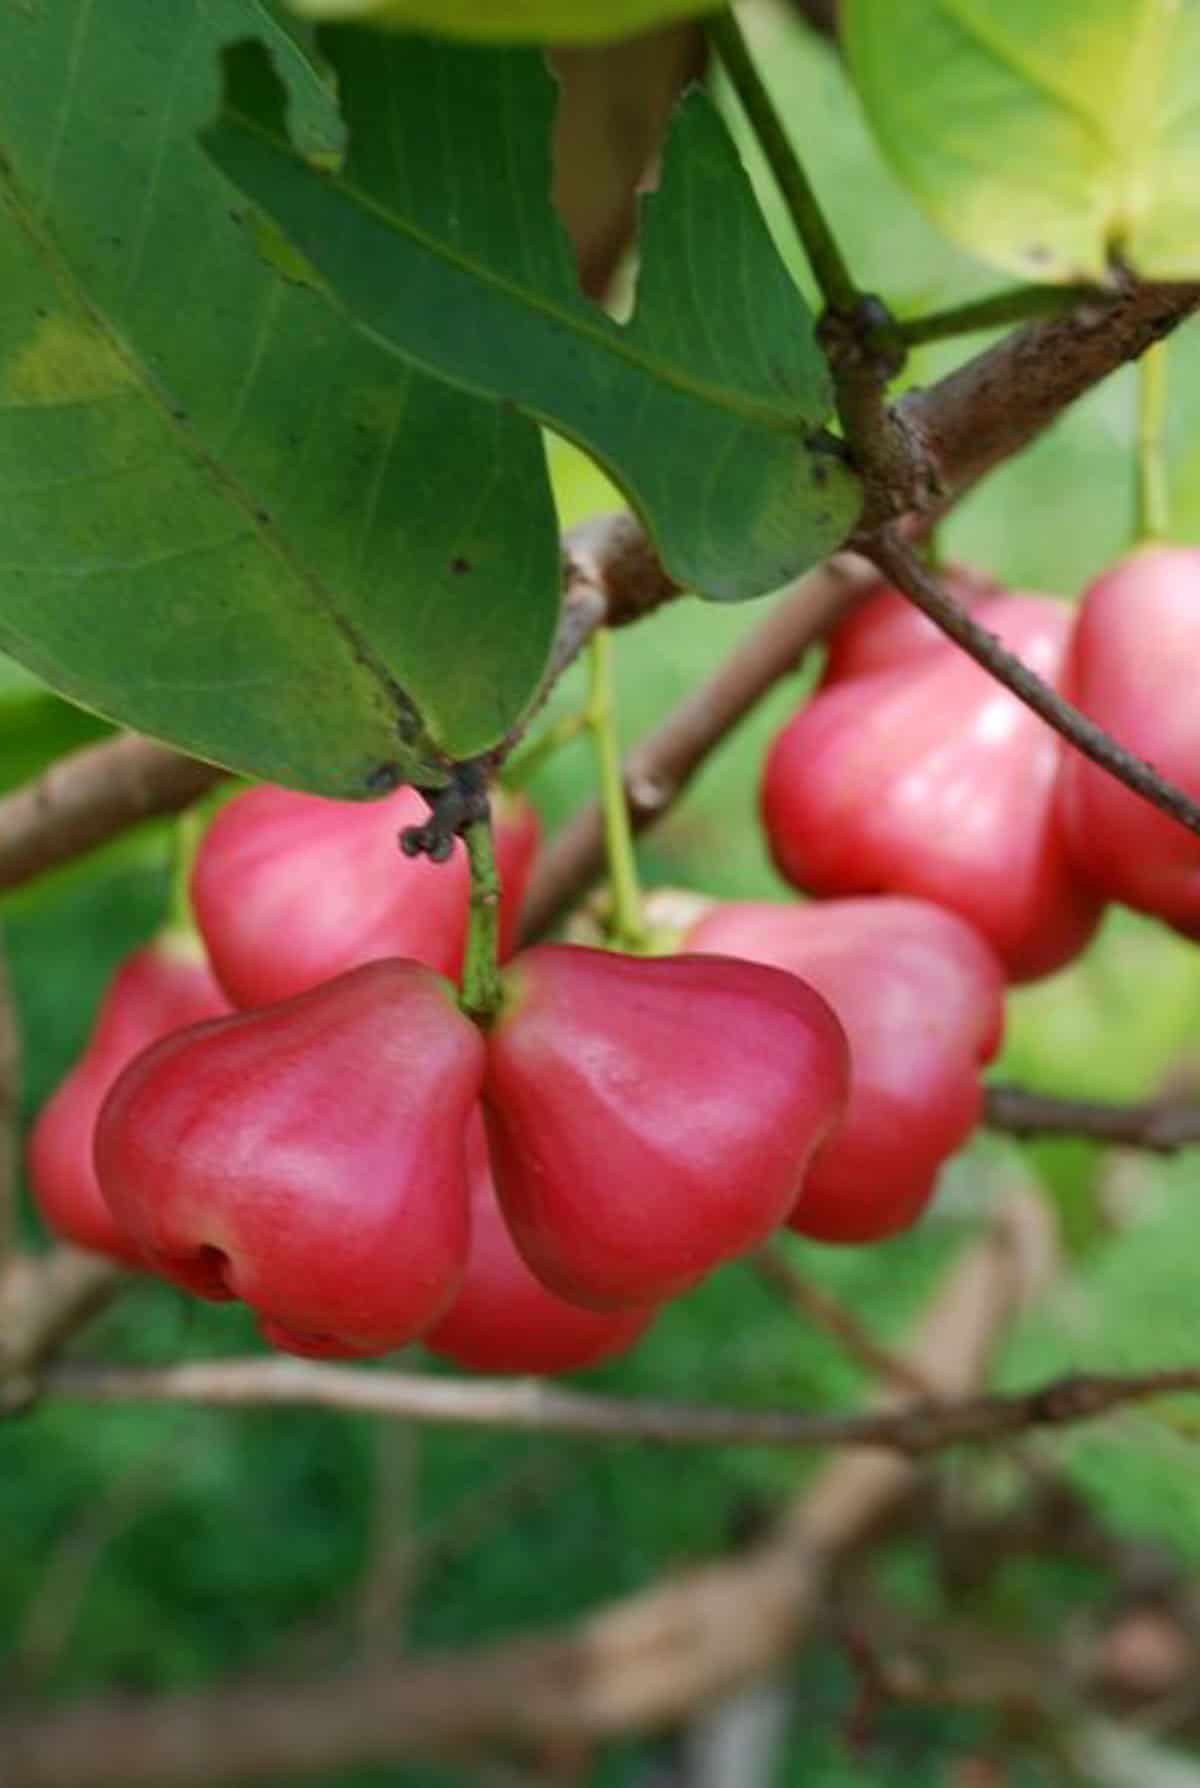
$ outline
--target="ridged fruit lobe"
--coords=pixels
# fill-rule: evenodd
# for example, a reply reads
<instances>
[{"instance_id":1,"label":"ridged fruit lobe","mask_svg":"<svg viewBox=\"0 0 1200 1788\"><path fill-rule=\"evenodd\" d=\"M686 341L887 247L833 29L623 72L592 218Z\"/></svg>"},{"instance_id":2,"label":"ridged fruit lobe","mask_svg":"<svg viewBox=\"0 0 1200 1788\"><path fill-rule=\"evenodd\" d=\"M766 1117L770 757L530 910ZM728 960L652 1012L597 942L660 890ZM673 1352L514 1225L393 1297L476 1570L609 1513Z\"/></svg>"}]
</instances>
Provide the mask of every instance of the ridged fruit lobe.
<instances>
[{"instance_id":1,"label":"ridged fruit lobe","mask_svg":"<svg viewBox=\"0 0 1200 1788\"><path fill-rule=\"evenodd\" d=\"M846 1100L849 1066L845 1034L824 999L796 978L758 964L708 956L638 958L571 946L545 945L521 954L505 973L509 1002L489 1035L485 1109L497 1189L517 1246L538 1277L562 1297L601 1309L660 1302L759 1242L791 1213L812 1154L838 1121Z\"/></svg>"},{"instance_id":2,"label":"ridged fruit lobe","mask_svg":"<svg viewBox=\"0 0 1200 1788\"><path fill-rule=\"evenodd\" d=\"M210 1022L176 1034L141 1056L124 1073L105 1101L96 1132L96 1168L105 1199L157 1271L204 1297L242 1299L256 1310L266 1338L289 1351L313 1355L381 1353L409 1341L435 1321L450 1301L465 1268L469 1235L464 1132L482 1084L485 1048L477 1029L456 1009L452 986L419 964L390 959L365 966L288 1002Z\"/></svg>"},{"instance_id":3,"label":"ridged fruit lobe","mask_svg":"<svg viewBox=\"0 0 1200 1788\"><path fill-rule=\"evenodd\" d=\"M193 906L216 974L234 1005L250 1008L292 997L367 962L393 956L415 960L454 978L461 970L468 916L469 870L461 840L446 864L402 855L399 833L428 819L427 803L409 787L374 803L343 802L264 785L235 797L215 818L198 851L191 884ZM513 949L520 906L540 837L536 811L521 797L496 796L494 803L497 862L502 882L501 951Z\"/></svg>"},{"instance_id":4,"label":"ridged fruit lobe","mask_svg":"<svg viewBox=\"0 0 1200 1788\"><path fill-rule=\"evenodd\" d=\"M778 735L768 756L762 791L763 816L775 864L793 885L820 898L880 893L917 895L955 911L989 939L1013 980L1032 980L1062 966L1085 948L1098 922L1101 902L1069 858L1056 803L1056 783L1066 748L1052 729L893 593L884 593L846 623L847 635L833 640L829 672L811 701ZM1024 595L986 597L973 608L974 617L1047 682L1060 688L1073 611L1052 599Z\"/></svg>"},{"instance_id":5,"label":"ridged fruit lobe","mask_svg":"<svg viewBox=\"0 0 1200 1788\"><path fill-rule=\"evenodd\" d=\"M1067 671L1067 689L1073 700L1119 742L1147 760L1194 799L1200 798L1200 703L1197 699L1197 666L1200 662L1200 548L1158 546L1142 548L1122 560L1088 587L1082 602ZM1060 808L1067 840L1077 865L1106 896L1162 919L1188 937L1200 937L1200 839L1075 751L1068 752L1060 784Z\"/></svg>"},{"instance_id":6,"label":"ridged fruit lobe","mask_svg":"<svg viewBox=\"0 0 1200 1788\"><path fill-rule=\"evenodd\" d=\"M746 957L799 975L825 997L845 1027L852 1057L850 1098L843 1123L815 1156L789 1225L803 1235L830 1242L872 1242L909 1227L929 1202L942 1163L962 1145L978 1123L982 1102L981 1067L995 1055L1003 1033L1005 980L1002 966L987 943L958 916L923 900L886 896L797 906L763 902L731 903L714 909L685 935L684 949Z\"/></svg>"},{"instance_id":7,"label":"ridged fruit lobe","mask_svg":"<svg viewBox=\"0 0 1200 1788\"><path fill-rule=\"evenodd\" d=\"M554 1374L580 1370L628 1350L651 1324L654 1308L600 1311L571 1304L547 1288L532 1272L517 1249L497 1200L482 1117L476 1112L468 1125L467 1153L471 1208L471 1247L464 1279L449 1310L422 1340L430 1351L476 1372Z\"/></svg>"},{"instance_id":8,"label":"ridged fruit lobe","mask_svg":"<svg viewBox=\"0 0 1200 1788\"><path fill-rule=\"evenodd\" d=\"M98 1187L93 1160L94 1131L101 1104L123 1069L142 1051L174 1031L228 1012L228 1006L197 944L166 935L137 950L121 964L108 987L83 1054L42 1109L31 1133L27 1154L28 1175L37 1205L48 1226L62 1239L131 1267L146 1265L136 1245L117 1224Z\"/></svg>"}]
</instances>

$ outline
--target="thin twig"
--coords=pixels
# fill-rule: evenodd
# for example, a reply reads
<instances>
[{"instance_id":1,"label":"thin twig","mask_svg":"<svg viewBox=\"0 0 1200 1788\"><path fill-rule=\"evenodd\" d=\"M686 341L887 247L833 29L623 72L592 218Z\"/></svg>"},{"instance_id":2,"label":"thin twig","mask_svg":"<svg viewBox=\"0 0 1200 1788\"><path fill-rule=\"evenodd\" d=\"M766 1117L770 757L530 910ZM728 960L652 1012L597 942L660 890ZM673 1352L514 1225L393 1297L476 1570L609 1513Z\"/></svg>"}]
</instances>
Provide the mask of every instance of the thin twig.
<instances>
[{"instance_id":1,"label":"thin twig","mask_svg":"<svg viewBox=\"0 0 1200 1788\"><path fill-rule=\"evenodd\" d=\"M801 581L793 593L776 605L759 628L741 642L707 682L692 692L625 760L625 785L631 822L636 833L647 829L666 813L708 756L775 685L795 671L803 657L875 581L875 573L862 561L841 555ZM562 828L539 858L522 914L522 932L527 939L538 936L599 877L604 867L604 824L598 801L583 808Z\"/></svg>"},{"instance_id":2,"label":"thin twig","mask_svg":"<svg viewBox=\"0 0 1200 1788\"><path fill-rule=\"evenodd\" d=\"M13 1788L230 1788L367 1764L500 1747L508 1754L540 1755L546 1745L583 1744L668 1726L792 1655L820 1618L832 1572L910 1494L918 1478L914 1464L892 1453L859 1450L833 1457L761 1540L735 1557L681 1571L564 1629L406 1661L397 1667L287 1686L251 1681L229 1689L160 1696L151 1701L102 1700L0 1723L0 1781ZM910 1349L913 1364L947 1399L961 1398L978 1385L1018 1306L1045 1284L1055 1264L1044 1202L1020 1195L1004 1206L990 1235L957 1262L929 1307Z\"/></svg>"},{"instance_id":3,"label":"thin twig","mask_svg":"<svg viewBox=\"0 0 1200 1788\"><path fill-rule=\"evenodd\" d=\"M881 1344L861 1320L826 1289L797 1270L775 1247L765 1246L750 1257L750 1263L760 1278L798 1313L831 1336L851 1359L884 1383L924 1399L932 1395L929 1382L918 1375L910 1363Z\"/></svg>"},{"instance_id":4,"label":"thin twig","mask_svg":"<svg viewBox=\"0 0 1200 1788\"><path fill-rule=\"evenodd\" d=\"M1124 1104L1043 1095L1018 1086L995 1084L986 1089L985 1121L990 1128L1020 1138L1051 1136L1081 1138L1167 1155L1200 1143L1200 1105L1193 1101L1163 1100Z\"/></svg>"},{"instance_id":5,"label":"thin twig","mask_svg":"<svg viewBox=\"0 0 1200 1788\"><path fill-rule=\"evenodd\" d=\"M213 787L224 773L154 741L130 733L61 757L43 775L0 799L0 890L15 887L96 847L147 818L181 811Z\"/></svg>"},{"instance_id":6,"label":"thin twig","mask_svg":"<svg viewBox=\"0 0 1200 1788\"><path fill-rule=\"evenodd\" d=\"M1200 805L1115 739L1038 677L1026 664L968 614L949 594L940 581L894 533L885 530L867 549L883 574L976 662L1066 740L1125 785L1192 832L1200 835Z\"/></svg>"},{"instance_id":7,"label":"thin twig","mask_svg":"<svg viewBox=\"0 0 1200 1788\"><path fill-rule=\"evenodd\" d=\"M893 409L896 429L909 440L913 462L922 468L928 486L916 508L927 520L937 517L996 464L1018 453L1092 386L1186 320L1200 304L1200 285L1132 285L1106 304L1085 304L1060 317L1024 326L930 388L908 392ZM181 810L212 786L221 772L144 738L130 735L65 756L46 775L0 799L0 889L12 888L111 839L147 817ZM679 593L633 518L602 517L570 532L564 542L564 585L569 597L563 632L552 661L556 675L579 649L595 624L623 625ZM732 714L730 727L747 711L743 707Z\"/></svg>"},{"instance_id":8,"label":"thin twig","mask_svg":"<svg viewBox=\"0 0 1200 1788\"><path fill-rule=\"evenodd\" d=\"M1200 307L1200 284L1178 285L1130 284L1104 303L1085 302L1064 315L1033 322L1015 330L930 387L909 390L895 406L895 416L927 470L930 482L921 511L932 518L942 514L991 470L1022 451L1078 399L1122 365L1139 357L1149 346L1182 324Z\"/></svg>"},{"instance_id":9,"label":"thin twig","mask_svg":"<svg viewBox=\"0 0 1200 1788\"><path fill-rule=\"evenodd\" d=\"M233 1359L161 1367L55 1366L43 1373L40 1386L47 1397L82 1402L188 1402L221 1407L319 1407L461 1426L480 1426L688 1446L726 1445L801 1448L835 1445L887 1448L916 1459L957 1446L988 1444L1038 1428L1074 1425L1169 1393L1200 1393L1200 1365L1131 1374L1077 1374L1017 1393L982 1396L958 1403L924 1402L862 1415L813 1415L789 1410L740 1408L618 1398L571 1390L539 1381L455 1380L400 1373L363 1373L352 1368L289 1360Z\"/></svg>"},{"instance_id":10,"label":"thin twig","mask_svg":"<svg viewBox=\"0 0 1200 1788\"><path fill-rule=\"evenodd\" d=\"M124 1278L113 1264L98 1256L61 1245L43 1256L15 1254L0 1272L0 1413L23 1407L32 1394L34 1373L62 1344L112 1297Z\"/></svg>"},{"instance_id":11,"label":"thin twig","mask_svg":"<svg viewBox=\"0 0 1200 1788\"><path fill-rule=\"evenodd\" d=\"M405 1649L405 1632L412 1592L414 1543L423 1442L421 1430L414 1425L397 1423L378 1426L374 1436L374 1455L366 1556L355 1598L357 1651L364 1663L379 1662Z\"/></svg>"}]
</instances>

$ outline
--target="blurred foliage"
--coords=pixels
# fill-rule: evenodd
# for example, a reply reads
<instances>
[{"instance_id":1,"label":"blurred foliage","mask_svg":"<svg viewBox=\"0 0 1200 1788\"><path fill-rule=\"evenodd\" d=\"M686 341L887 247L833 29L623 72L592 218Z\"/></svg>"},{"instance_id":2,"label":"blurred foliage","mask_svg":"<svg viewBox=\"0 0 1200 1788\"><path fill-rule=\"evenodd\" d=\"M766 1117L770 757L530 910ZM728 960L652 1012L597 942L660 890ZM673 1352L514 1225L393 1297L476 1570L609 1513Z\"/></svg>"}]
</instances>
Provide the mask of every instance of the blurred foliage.
<instances>
[{"instance_id":1,"label":"blurred foliage","mask_svg":"<svg viewBox=\"0 0 1200 1788\"><path fill-rule=\"evenodd\" d=\"M286 1675L345 1665L360 1642L362 1585L378 1567L379 1502L389 1482L378 1428L364 1418L323 1413L46 1407L0 1429L0 1698L187 1685L259 1668ZM459 1644L572 1616L729 1542L817 1464L763 1451L672 1451L515 1435L427 1430L414 1435L413 1505L404 1511L414 1557L396 1622L397 1644ZM952 1254L977 1230L1000 1184L1031 1167L1062 1210L1074 1252L1064 1284L1013 1340L1002 1374L1014 1386L1063 1370L1178 1363L1195 1356L1200 1163L1109 1162L1082 1143L1017 1149L985 1137L948 1172L938 1205L915 1234L866 1251L787 1243L795 1262L856 1308L884 1338L904 1331ZM1013 998L1002 1074L1048 1089L1128 1098L1158 1091L1200 1040L1200 953L1150 925L1118 913L1083 964ZM945 531L945 547L1013 581L1071 595L1127 543L1131 523L1133 383L1122 373L975 495ZM168 833L154 827L5 901L4 914L28 1052L26 1106L32 1113L79 1050L103 985L118 960L156 925L166 893ZM862 278L912 310L983 290L987 277L931 233L871 151L835 59L800 30L767 13L760 21L770 72ZM862 1379L837 1348L786 1311L746 1267L734 1266L667 1310L632 1358L586 1375L586 1383L628 1393L841 1409L862 1394ZM887 1711L860 1755L846 1741L856 1684L839 1648L822 1644L793 1664L794 1720L779 1788L923 1788L988 1740L977 1719L913 1709ZM691 794L641 849L647 879L746 897L783 892L766 860L753 803L763 744L803 691L803 675L765 702L699 777ZM1132 1534L1167 1541L1200 1560L1200 1493L1186 1403L1047 1442L1102 1514ZM723 610L682 601L618 640L623 724L630 740L650 727L761 620L763 609ZM150 1362L258 1350L253 1324L239 1308L201 1306L148 1283L121 1300L80 1344L107 1359ZM10 785L101 728L0 668L0 780ZM997 1623L1055 1623L1093 1587L1045 1561L1000 1574L988 1610ZM1200 393L1200 335L1192 329L1170 350L1179 526L1200 527L1200 452L1181 433ZM580 743L545 768L533 792L553 825L591 789L588 751ZM556 445L553 465L564 520L613 504L597 473ZM337 1773L307 1788L459 1788L469 1773L418 1768ZM935 1614L941 1592L912 1547L893 1550L882 1565L890 1591ZM597 1788L637 1788L662 1746L614 1746L590 1777ZM913 375L926 381L948 362L946 349L922 355ZM580 702L577 675L558 690L551 715ZM984 1481L1002 1468L973 1460L962 1467ZM1044 1779L1031 1764L1012 1779L1030 1788Z\"/></svg>"}]
</instances>

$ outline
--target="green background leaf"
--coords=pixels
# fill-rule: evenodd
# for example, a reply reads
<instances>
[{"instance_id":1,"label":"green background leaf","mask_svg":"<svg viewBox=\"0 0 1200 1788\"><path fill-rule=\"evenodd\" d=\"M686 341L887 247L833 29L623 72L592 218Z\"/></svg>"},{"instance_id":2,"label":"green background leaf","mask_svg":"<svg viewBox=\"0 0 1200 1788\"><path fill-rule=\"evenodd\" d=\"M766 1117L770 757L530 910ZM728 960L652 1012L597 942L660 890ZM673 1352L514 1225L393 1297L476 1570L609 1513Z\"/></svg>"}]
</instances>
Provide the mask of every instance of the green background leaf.
<instances>
[{"instance_id":1,"label":"green background leaf","mask_svg":"<svg viewBox=\"0 0 1200 1788\"><path fill-rule=\"evenodd\" d=\"M5 268L0 351L0 645L72 699L231 767L335 795L364 795L397 779L442 780L446 759L477 753L503 735L537 685L554 628L559 585L557 534L536 429L519 417L433 382L363 340L308 282L282 276L258 225L199 151L194 133L216 106L220 47L252 30L266 34L287 81L293 124L308 152L336 153L341 128L324 74L257 0L115 0L102 11L79 0L0 11L0 248Z\"/></svg>"},{"instance_id":2,"label":"green background leaf","mask_svg":"<svg viewBox=\"0 0 1200 1788\"><path fill-rule=\"evenodd\" d=\"M360 20L392 29L423 30L479 41L594 43L619 39L657 26L717 9L712 0L292 0L296 13L318 20Z\"/></svg>"},{"instance_id":3,"label":"green background leaf","mask_svg":"<svg viewBox=\"0 0 1200 1788\"><path fill-rule=\"evenodd\" d=\"M811 315L779 259L726 129L704 95L692 93L677 113L658 190L643 211L641 275L634 318L622 327L580 296L567 239L549 201L553 86L535 52L462 49L415 39L382 39L351 28L323 32L350 130L349 159L337 175L318 173L286 137L271 67L253 46L229 58L225 114L204 141L228 176L275 220L368 332L412 362L474 391L514 404L583 446L617 482L644 518L673 576L708 597L739 600L781 585L844 541L859 509L859 488L821 428L832 406L827 369L815 341Z\"/></svg>"},{"instance_id":4,"label":"green background leaf","mask_svg":"<svg viewBox=\"0 0 1200 1788\"><path fill-rule=\"evenodd\" d=\"M1046 5L1043 0L846 0L843 14L846 45L860 95L882 149L900 176L948 234L990 262L1028 277L1057 282L1106 276L1114 253L1145 278L1190 279L1200 274L1200 7L1177 0L1088 0L1086 5Z\"/></svg>"}]
</instances>

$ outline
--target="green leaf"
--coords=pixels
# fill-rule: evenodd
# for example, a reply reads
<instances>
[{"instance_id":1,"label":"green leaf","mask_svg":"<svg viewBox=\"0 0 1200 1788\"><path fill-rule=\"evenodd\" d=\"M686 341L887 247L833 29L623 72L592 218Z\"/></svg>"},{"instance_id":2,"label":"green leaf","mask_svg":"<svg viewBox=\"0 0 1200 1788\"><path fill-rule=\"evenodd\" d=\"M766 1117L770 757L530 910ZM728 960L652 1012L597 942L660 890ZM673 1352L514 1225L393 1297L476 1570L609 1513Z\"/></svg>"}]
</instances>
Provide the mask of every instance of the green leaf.
<instances>
[{"instance_id":1,"label":"green leaf","mask_svg":"<svg viewBox=\"0 0 1200 1788\"><path fill-rule=\"evenodd\" d=\"M0 487L0 646L77 702L236 769L333 795L362 796L400 780L439 783L448 760L476 754L504 734L537 686L555 625L559 588L558 546L538 432L522 418L433 382L355 333L261 220L237 205L195 139L216 105L219 50L252 30L263 33L286 80L293 129L311 155L335 158L342 138L330 80L305 51L303 27L282 28L258 0L56 0L52 6L0 8Z\"/></svg>"},{"instance_id":2,"label":"green leaf","mask_svg":"<svg viewBox=\"0 0 1200 1788\"><path fill-rule=\"evenodd\" d=\"M681 19L716 10L722 0L291 0L296 12L308 18L328 21L359 20L390 29L421 30L479 41L590 43L615 40Z\"/></svg>"},{"instance_id":3,"label":"green leaf","mask_svg":"<svg viewBox=\"0 0 1200 1788\"><path fill-rule=\"evenodd\" d=\"M1046 4L1046 0L845 0L844 39L865 109L886 157L947 234L999 267L1051 282L1104 278L1116 256L1145 278L1190 280L1200 274L1200 9L1190 0L1088 0L1088 4Z\"/></svg>"},{"instance_id":4,"label":"green leaf","mask_svg":"<svg viewBox=\"0 0 1200 1788\"><path fill-rule=\"evenodd\" d=\"M822 426L832 406L829 380L808 310L778 258L726 129L705 95L693 92L677 113L658 192L644 206L639 301L628 325L615 323L579 293L569 246L549 199L553 87L540 57L529 51L482 51L342 29L323 32L320 40L335 67L351 140L347 160L337 173L317 172L286 135L271 69L260 49L249 45L228 57L225 110L204 141L229 178L270 215L367 332L406 360L473 391L517 406L589 451L637 507L675 579L707 597L737 600L777 587L842 544L858 513L860 490Z\"/></svg>"}]
</instances>

